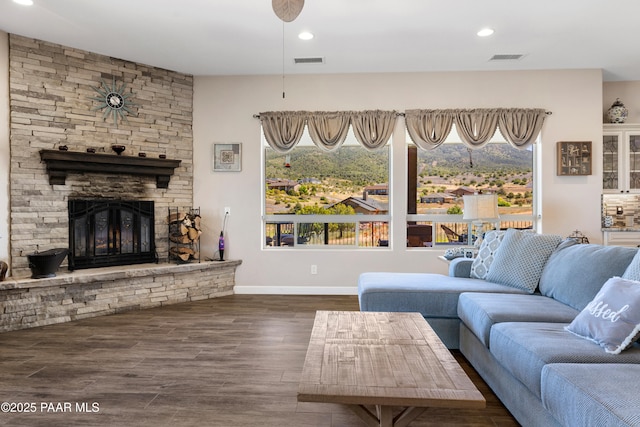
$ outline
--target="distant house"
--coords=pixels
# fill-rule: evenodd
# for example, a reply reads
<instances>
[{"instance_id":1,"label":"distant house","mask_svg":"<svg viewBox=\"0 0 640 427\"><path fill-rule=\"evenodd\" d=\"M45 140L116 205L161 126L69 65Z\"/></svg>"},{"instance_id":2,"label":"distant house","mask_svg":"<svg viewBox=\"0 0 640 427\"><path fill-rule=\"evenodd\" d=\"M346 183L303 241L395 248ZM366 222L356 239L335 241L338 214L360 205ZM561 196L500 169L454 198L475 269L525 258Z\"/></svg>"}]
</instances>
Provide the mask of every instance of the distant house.
<instances>
[{"instance_id":1,"label":"distant house","mask_svg":"<svg viewBox=\"0 0 640 427\"><path fill-rule=\"evenodd\" d=\"M476 194L477 190L471 187L466 186L462 186L451 192L451 193L458 197L462 197L464 195L471 195Z\"/></svg>"},{"instance_id":2,"label":"distant house","mask_svg":"<svg viewBox=\"0 0 640 427\"><path fill-rule=\"evenodd\" d=\"M295 190L296 186L300 184L296 181L284 179L267 179L267 185L268 189L273 190L279 190L287 192L291 190Z\"/></svg>"},{"instance_id":3,"label":"distant house","mask_svg":"<svg viewBox=\"0 0 640 427\"><path fill-rule=\"evenodd\" d=\"M386 183L384 184L378 184L367 186L364 189L364 193L370 195L388 195L388 184Z\"/></svg>"},{"instance_id":4,"label":"distant house","mask_svg":"<svg viewBox=\"0 0 640 427\"><path fill-rule=\"evenodd\" d=\"M455 201L455 197L453 194L445 193L431 193L431 194L420 196L420 203L438 203L436 204L452 203Z\"/></svg>"},{"instance_id":5,"label":"distant house","mask_svg":"<svg viewBox=\"0 0 640 427\"><path fill-rule=\"evenodd\" d=\"M349 197L341 201L328 206L328 209L336 205L341 204L348 206L350 206L355 210L356 214L388 214L388 203L381 203L374 200L354 197Z\"/></svg>"}]
</instances>

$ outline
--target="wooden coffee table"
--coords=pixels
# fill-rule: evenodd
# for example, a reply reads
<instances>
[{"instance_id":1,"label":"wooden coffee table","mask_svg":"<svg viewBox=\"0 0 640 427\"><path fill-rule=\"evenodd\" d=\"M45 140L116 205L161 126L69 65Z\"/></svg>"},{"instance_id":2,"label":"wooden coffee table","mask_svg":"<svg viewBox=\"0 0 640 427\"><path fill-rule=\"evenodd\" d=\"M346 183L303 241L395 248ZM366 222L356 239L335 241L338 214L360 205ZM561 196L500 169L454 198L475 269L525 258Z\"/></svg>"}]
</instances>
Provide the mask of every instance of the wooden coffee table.
<instances>
[{"instance_id":1,"label":"wooden coffee table","mask_svg":"<svg viewBox=\"0 0 640 427\"><path fill-rule=\"evenodd\" d=\"M400 313L317 311L298 391L298 401L346 404L369 426L406 426L430 407L465 408L485 408L486 401L420 313Z\"/></svg>"}]
</instances>

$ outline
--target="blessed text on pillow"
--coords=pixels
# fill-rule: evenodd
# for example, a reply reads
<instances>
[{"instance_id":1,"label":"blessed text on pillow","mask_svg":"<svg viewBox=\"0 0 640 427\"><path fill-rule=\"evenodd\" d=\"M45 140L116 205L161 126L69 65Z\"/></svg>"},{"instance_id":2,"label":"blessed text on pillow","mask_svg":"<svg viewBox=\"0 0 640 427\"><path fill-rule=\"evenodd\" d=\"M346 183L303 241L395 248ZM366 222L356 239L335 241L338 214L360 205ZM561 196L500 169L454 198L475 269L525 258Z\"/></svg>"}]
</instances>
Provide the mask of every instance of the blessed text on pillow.
<instances>
[{"instance_id":1,"label":"blessed text on pillow","mask_svg":"<svg viewBox=\"0 0 640 427\"><path fill-rule=\"evenodd\" d=\"M640 282L615 277L608 280L597 295L565 329L573 334L592 341L604 348L607 353L618 354L631 345L640 333Z\"/></svg>"}]
</instances>

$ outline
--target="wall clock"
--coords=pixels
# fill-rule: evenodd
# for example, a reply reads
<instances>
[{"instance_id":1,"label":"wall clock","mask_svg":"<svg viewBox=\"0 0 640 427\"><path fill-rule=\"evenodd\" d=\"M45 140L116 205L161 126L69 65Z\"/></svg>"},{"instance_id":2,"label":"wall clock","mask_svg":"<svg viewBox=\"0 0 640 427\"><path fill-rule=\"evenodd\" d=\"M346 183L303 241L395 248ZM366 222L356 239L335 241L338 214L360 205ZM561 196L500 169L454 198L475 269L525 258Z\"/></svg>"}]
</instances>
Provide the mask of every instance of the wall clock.
<instances>
[{"instance_id":1,"label":"wall clock","mask_svg":"<svg viewBox=\"0 0 640 427\"><path fill-rule=\"evenodd\" d=\"M97 101L101 104L92 110L104 110L103 120L104 119L111 115L116 128L118 125L118 120L122 121L126 121L127 114L132 114L132 111L127 107L135 105L128 100L134 93L123 93L126 87L126 83L123 83L119 88L116 84L114 77L111 86L109 86L102 80L100 88L93 88L100 96L90 98Z\"/></svg>"}]
</instances>

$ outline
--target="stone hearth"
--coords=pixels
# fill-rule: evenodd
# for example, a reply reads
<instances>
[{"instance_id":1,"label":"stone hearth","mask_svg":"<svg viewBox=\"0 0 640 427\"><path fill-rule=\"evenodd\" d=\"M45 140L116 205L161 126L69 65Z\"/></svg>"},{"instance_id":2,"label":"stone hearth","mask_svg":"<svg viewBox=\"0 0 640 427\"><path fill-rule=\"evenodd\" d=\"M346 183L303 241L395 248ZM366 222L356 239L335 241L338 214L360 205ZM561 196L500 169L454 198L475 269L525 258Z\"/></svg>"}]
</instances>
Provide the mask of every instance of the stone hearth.
<instances>
[{"instance_id":1,"label":"stone hearth","mask_svg":"<svg viewBox=\"0 0 640 427\"><path fill-rule=\"evenodd\" d=\"M132 266L118 266L58 273L55 278L8 280L0 282L0 331L8 331L71 321L80 319L172 304L224 296L233 294L236 267L240 265L242 261L212 261L208 262L181 264L143 264Z\"/></svg>"}]
</instances>

